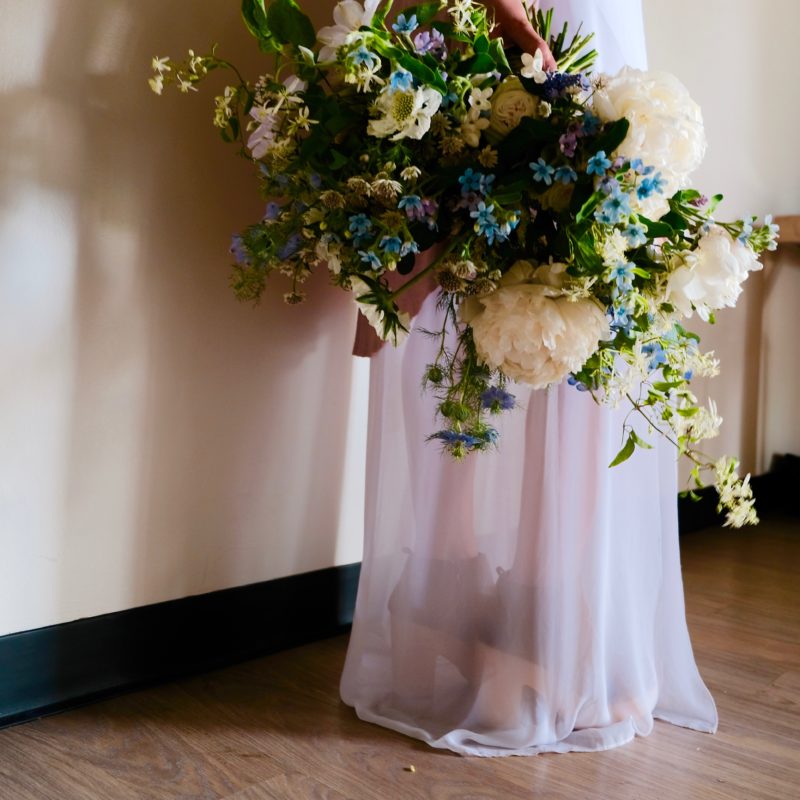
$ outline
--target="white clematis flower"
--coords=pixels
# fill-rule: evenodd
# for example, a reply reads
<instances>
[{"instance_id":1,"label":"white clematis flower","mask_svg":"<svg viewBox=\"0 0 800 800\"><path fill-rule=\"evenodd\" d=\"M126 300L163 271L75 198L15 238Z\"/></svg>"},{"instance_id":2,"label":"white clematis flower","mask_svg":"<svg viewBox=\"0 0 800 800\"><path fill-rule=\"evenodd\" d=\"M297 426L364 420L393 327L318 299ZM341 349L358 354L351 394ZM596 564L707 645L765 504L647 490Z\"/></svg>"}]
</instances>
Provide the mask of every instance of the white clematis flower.
<instances>
[{"instance_id":1,"label":"white clematis flower","mask_svg":"<svg viewBox=\"0 0 800 800\"><path fill-rule=\"evenodd\" d=\"M439 92L428 87L404 90L387 87L377 97L374 107L384 115L380 119L371 120L368 125L368 133L378 138L390 137L394 141L405 138L420 139L429 131L431 119L440 107L442 97Z\"/></svg>"},{"instance_id":2,"label":"white clematis flower","mask_svg":"<svg viewBox=\"0 0 800 800\"><path fill-rule=\"evenodd\" d=\"M337 48L350 42L354 33L363 25L370 25L380 0L365 0L363 5L355 0L343 0L334 7L333 14L335 25L321 28L317 34L317 38L323 45L320 51L318 60L322 62L335 60Z\"/></svg>"},{"instance_id":3,"label":"white clematis flower","mask_svg":"<svg viewBox=\"0 0 800 800\"><path fill-rule=\"evenodd\" d=\"M523 67L520 74L524 77L533 79L538 85L546 82L547 74L543 67L544 59L543 51L538 47L535 54L523 53L521 59L522 59Z\"/></svg>"}]
</instances>

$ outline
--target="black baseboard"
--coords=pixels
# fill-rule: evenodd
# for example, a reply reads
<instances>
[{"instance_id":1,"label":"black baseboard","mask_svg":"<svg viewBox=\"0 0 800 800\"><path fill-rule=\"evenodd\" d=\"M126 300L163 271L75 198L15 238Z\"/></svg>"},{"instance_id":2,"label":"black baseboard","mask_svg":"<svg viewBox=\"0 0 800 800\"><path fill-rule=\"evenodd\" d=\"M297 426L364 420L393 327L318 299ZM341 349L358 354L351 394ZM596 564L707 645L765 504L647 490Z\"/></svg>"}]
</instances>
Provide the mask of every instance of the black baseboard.
<instances>
[{"instance_id":1,"label":"black baseboard","mask_svg":"<svg viewBox=\"0 0 800 800\"><path fill-rule=\"evenodd\" d=\"M113 613L0 637L0 727L70 708L133 689L216 668L346 632L352 621L360 564L351 564ZM752 479L760 515L798 512L789 506L800 477L800 457L787 456L775 463L773 472ZM700 491L700 500L679 499L679 525L681 534L718 526L723 522L716 512L716 494L712 488Z\"/></svg>"},{"instance_id":2,"label":"black baseboard","mask_svg":"<svg viewBox=\"0 0 800 800\"><path fill-rule=\"evenodd\" d=\"M346 632L352 621L360 564L352 564L127 610L0 637L0 727L74 707L129 690L226 665Z\"/></svg>"}]
</instances>

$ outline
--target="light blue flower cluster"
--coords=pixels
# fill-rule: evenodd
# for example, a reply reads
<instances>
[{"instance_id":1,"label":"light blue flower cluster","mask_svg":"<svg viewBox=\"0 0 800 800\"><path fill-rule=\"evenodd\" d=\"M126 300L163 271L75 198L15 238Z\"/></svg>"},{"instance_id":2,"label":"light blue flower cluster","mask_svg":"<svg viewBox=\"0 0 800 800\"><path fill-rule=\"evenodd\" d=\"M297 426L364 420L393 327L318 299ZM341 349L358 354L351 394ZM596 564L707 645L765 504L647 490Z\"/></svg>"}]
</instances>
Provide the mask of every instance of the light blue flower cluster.
<instances>
[{"instance_id":1,"label":"light blue flower cluster","mask_svg":"<svg viewBox=\"0 0 800 800\"><path fill-rule=\"evenodd\" d=\"M461 186L461 194L465 195L471 192L477 192L485 196L491 191L492 182L496 179L494 174L487 174L467 168L459 178L458 181Z\"/></svg>"},{"instance_id":2,"label":"light blue flower cluster","mask_svg":"<svg viewBox=\"0 0 800 800\"><path fill-rule=\"evenodd\" d=\"M470 216L475 219L474 230L480 235L484 235L490 245L496 242L504 242L519 222L518 212L513 214L500 224L494 214L495 204L488 205L482 200L477 203L474 210L470 211Z\"/></svg>"},{"instance_id":3,"label":"light blue flower cluster","mask_svg":"<svg viewBox=\"0 0 800 800\"><path fill-rule=\"evenodd\" d=\"M416 14L412 14L407 20L405 14L400 13L397 18L397 21L392 25L392 29L397 33L407 35L413 32L418 26Z\"/></svg>"}]
</instances>

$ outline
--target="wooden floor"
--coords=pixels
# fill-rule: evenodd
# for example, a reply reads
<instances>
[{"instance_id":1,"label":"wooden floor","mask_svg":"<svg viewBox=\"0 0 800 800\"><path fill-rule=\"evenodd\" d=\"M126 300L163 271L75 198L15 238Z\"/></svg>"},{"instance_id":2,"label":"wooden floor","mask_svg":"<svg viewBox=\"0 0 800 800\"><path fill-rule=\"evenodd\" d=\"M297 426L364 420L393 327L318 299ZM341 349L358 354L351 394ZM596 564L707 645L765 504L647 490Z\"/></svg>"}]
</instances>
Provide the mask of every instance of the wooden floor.
<instances>
[{"instance_id":1,"label":"wooden floor","mask_svg":"<svg viewBox=\"0 0 800 800\"><path fill-rule=\"evenodd\" d=\"M658 722L652 735L607 752L490 759L461 758L358 720L338 699L337 686L347 639L338 638L0 731L0 799L5 800L116 800L166 798L246 800L326 798L373 798L377 800L510 798L646 800L794 800L800 797L800 523L778 519L749 532L713 531L684 537L682 547L689 622L700 669L717 701L721 720L717 735L697 733Z\"/></svg>"}]
</instances>

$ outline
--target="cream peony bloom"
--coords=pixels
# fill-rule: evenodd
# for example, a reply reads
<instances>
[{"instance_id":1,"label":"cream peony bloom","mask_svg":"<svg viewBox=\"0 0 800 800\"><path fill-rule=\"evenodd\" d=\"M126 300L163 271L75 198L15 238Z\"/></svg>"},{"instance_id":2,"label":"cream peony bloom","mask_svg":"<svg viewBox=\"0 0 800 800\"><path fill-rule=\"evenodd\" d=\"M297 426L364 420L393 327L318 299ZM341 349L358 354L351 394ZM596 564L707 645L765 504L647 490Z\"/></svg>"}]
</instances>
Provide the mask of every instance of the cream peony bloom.
<instances>
[{"instance_id":1,"label":"cream peony bloom","mask_svg":"<svg viewBox=\"0 0 800 800\"><path fill-rule=\"evenodd\" d=\"M438 91L429 87L421 87L414 89L403 90L387 87L378 96L374 104L375 108L384 114L381 118L369 121L367 130L370 135L380 138L390 137L394 141L404 138L421 139L430 128L431 118L439 109L442 97Z\"/></svg>"},{"instance_id":2,"label":"cream peony bloom","mask_svg":"<svg viewBox=\"0 0 800 800\"><path fill-rule=\"evenodd\" d=\"M528 384L535 388L543 388L560 382L571 372L578 370L595 351L600 340L610 337L609 324L605 312L593 299L569 299L561 292L566 265L554 263L537 267L526 261L517 261L501 279L497 290L488 296L467 298L461 306L461 319L472 326L474 340L479 357L491 367L500 369L511 379Z\"/></svg>"},{"instance_id":3,"label":"cream peony bloom","mask_svg":"<svg viewBox=\"0 0 800 800\"><path fill-rule=\"evenodd\" d=\"M494 140L498 141L519 125L521 119L525 116L534 116L539 105L539 100L533 95L525 90L520 80L515 75L505 79L494 92L491 98L491 110L488 131L494 135Z\"/></svg>"},{"instance_id":4,"label":"cream peony bloom","mask_svg":"<svg viewBox=\"0 0 800 800\"><path fill-rule=\"evenodd\" d=\"M706 140L700 108L692 99L683 84L671 74L662 72L648 72L625 67L614 76L602 76L600 86L592 97L593 111L606 123L625 117L630 123L630 128L624 141L614 153L641 158L645 165L655 167L668 182L667 197L687 184L688 176L701 164L706 148ZM640 209L645 215L660 216L657 210L665 211L663 198L653 198Z\"/></svg>"},{"instance_id":5,"label":"cream peony bloom","mask_svg":"<svg viewBox=\"0 0 800 800\"><path fill-rule=\"evenodd\" d=\"M713 227L699 242L697 249L676 257L678 266L669 274L665 299L685 316L690 317L694 309L702 319L708 320L711 310L734 306L742 289L742 284L750 272L763 269L751 247L734 239L722 227Z\"/></svg>"},{"instance_id":6,"label":"cream peony bloom","mask_svg":"<svg viewBox=\"0 0 800 800\"><path fill-rule=\"evenodd\" d=\"M317 39L324 45L320 50L318 60L322 62L336 60L336 50L344 44L349 43L351 35L363 25L370 25L377 8L379 0L365 0L363 5L355 0L343 0L334 7L333 14L335 25L321 28L317 34Z\"/></svg>"}]
</instances>

